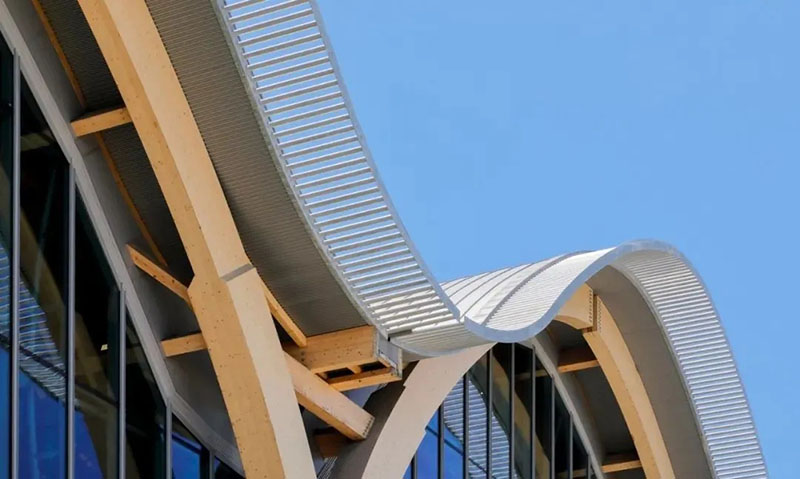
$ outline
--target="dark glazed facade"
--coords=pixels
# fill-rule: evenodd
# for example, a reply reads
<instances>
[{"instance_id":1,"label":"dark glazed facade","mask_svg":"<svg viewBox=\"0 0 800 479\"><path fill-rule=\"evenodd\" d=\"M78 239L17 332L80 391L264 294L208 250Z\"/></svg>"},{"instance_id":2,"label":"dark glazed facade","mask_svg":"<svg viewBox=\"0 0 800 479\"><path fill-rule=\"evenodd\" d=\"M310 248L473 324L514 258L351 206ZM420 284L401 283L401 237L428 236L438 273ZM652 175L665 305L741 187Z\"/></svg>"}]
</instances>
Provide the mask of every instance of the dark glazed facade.
<instances>
[{"instance_id":1,"label":"dark glazed facade","mask_svg":"<svg viewBox=\"0 0 800 479\"><path fill-rule=\"evenodd\" d=\"M172 425L167 405L145 357L140 339L126 310L124 295L112 272L76 186L74 172L62 152L20 70L19 63L6 43L0 39L0 250L0 479L101 478L229 478L240 477L196 442L205 453L209 467L196 475L186 474L185 455L179 454L183 428L174 429L172 445L166 439Z\"/></svg>"},{"instance_id":2,"label":"dark glazed facade","mask_svg":"<svg viewBox=\"0 0 800 479\"><path fill-rule=\"evenodd\" d=\"M531 479L594 477L584 445L573 425L573 421L552 380L531 348L518 344L498 344L476 362L456 384L427 425L424 437L403 479L451 479L498 478Z\"/></svg>"}]
</instances>

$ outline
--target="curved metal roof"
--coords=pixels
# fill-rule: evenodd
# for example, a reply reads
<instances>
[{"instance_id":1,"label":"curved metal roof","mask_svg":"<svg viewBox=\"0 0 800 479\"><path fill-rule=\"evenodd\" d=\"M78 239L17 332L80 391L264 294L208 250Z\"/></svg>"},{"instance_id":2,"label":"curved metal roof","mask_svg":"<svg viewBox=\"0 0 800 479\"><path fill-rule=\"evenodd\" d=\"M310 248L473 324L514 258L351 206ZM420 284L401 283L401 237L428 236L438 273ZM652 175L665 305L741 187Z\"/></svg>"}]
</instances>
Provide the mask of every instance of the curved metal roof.
<instances>
[{"instance_id":1,"label":"curved metal roof","mask_svg":"<svg viewBox=\"0 0 800 479\"><path fill-rule=\"evenodd\" d=\"M457 318L459 313L426 267L403 226L379 177L350 103L316 5L312 0L220 0L218 4L248 88L286 184L318 247L333 273L364 318L388 336L396 328L409 323L425 323ZM404 301L408 294L425 301L425 310Z\"/></svg>"},{"instance_id":2,"label":"curved metal roof","mask_svg":"<svg viewBox=\"0 0 800 479\"><path fill-rule=\"evenodd\" d=\"M314 0L218 0L219 9L249 90L287 186L328 265L362 315L401 348L425 356L439 355L490 342L515 342L527 340L543 330L574 291L602 269L610 266L625 275L648 303L661 327L687 391L715 474L721 478L766 477L765 466L745 395L726 337L705 286L686 259L669 245L651 241L630 242L611 249L569 254L534 263L492 272L439 285L429 272L402 225L379 178L340 77Z\"/></svg>"},{"instance_id":3,"label":"curved metal roof","mask_svg":"<svg viewBox=\"0 0 800 479\"><path fill-rule=\"evenodd\" d=\"M638 290L650 307L663 332L689 396L715 477L732 479L766 477L766 470L746 396L726 337L706 287L689 262L671 246L657 241L634 241L614 248L566 255L535 263L478 275L445 283L444 290L464 314L457 320L418 328L392 340L407 349L420 354L439 355L482 343L525 341L542 331L579 287L604 268L611 267L622 273Z\"/></svg>"}]
</instances>

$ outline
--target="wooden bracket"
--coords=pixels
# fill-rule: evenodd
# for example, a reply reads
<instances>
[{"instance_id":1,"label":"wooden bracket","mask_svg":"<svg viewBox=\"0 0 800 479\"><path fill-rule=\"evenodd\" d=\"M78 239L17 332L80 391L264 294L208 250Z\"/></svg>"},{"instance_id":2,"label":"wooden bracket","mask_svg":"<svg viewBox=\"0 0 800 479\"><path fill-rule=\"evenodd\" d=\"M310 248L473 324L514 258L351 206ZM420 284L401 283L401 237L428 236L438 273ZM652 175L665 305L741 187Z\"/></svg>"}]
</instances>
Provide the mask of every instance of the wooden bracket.
<instances>
[{"instance_id":1,"label":"wooden bracket","mask_svg":"<svg viewBox=\"0 0 800 479\"><path fill-rule=\"evenodd\" d=\"M128 252L134 264L139 268L185 301L191 309L192 305L188 293L188 288L175 278L163 268L150 259L131 245L127 245ZM262 280L262 290L267 300L272 316L290 337L298 347L305 347L307 344L307 338L288 314L280 305L277 300Z\"/></svg>"},{"instance_id":2,"label":"wooden bracket","mask_svg":"<svg viewBox=\"0 0 800 479\"><path fill-rule=\"evenodd\" d=\"M126 124L131 123L131 118L126 107L122 107L91 113L70 122L75 136L79 137L102 131Z\"/></svg>"},{"instance_id":3,"label":"wooden bracket","mask_svg":"<svg viewBox=\"0 0 800 479\"><path fill-rule=\"evenodd\" d=\"M592 350L588 347L577 347L564 350L559 353L558 364L557 369L559 373L563 373L572 372L599 367L599 363Z\"/></svg>"}]
</instances>

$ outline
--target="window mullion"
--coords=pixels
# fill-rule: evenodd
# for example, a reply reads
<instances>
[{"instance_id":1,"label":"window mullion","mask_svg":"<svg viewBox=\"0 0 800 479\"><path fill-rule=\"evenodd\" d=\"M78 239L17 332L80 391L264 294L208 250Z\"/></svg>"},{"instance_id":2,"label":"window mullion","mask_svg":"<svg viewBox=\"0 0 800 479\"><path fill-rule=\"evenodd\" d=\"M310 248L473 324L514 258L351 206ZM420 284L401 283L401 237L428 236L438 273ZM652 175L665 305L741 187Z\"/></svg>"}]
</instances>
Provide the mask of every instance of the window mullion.
<instances>
[{"instance_id":1,"label":"window mullion","mask_svg":"<svg viewBox=\"0 0 800 479\"><path fill-rule=\"evenodd\" d=\"M442 403L439 407L438 422L438 448L437 452L438 460L438 479L444 479L444 457L445 453L444 449L445 445L444 420L444 408Z\"/></svg>"},{"instance_id":2,"label":"window mullion","mask_svg":"<svg viewBox=\"0 0 800 479\"><path fill-rule=\"evenodd\" d=\"M487 354L487 370L486 374L487 386L487 407L486 438L486 475L487 479L492 479L492 428L493 406L493 377L492 370L494 358L493 351L491 348Z\"/></svg>"},{"instance_id":3,"label":"window mullion","mask_svg":"<svg viewBox=\"0 0 800 479\"><path fill-rule=\"evenodd\" d=\"M127 353L126 342L126 331L127 327L126 316L125 295L121 283L118 287L119 308L118 315L118 380L118 449L117 453L118 475L119 479L125 479L126 473L125 455L126 445L126 392L127 388L126 379Z\"/></svg>"},{"instance_id":4,"label":"window mullion","mask_svg":"<svg viewBox=\"0 0 800 479\"><path fill-rule=\"evenodd\" d=\"M20 258L19 253L20 193L20 166L21 116L20 111L21 83L19 59L16 51L12 51L13 61L13 93L12 120L13 124L12 169L12 213L11 268L10 357L10 387L11 391L10 444L10 479L18 479L19 471L19 325Z\"/></svg>"},{"instance_id":5,"label":"window mullion","mask_svg":"<svg viewBox=\"0 0 800 479\"><path fill-rule=\"evenodd\" d=\"M516 344L511 344L510 349L509 386L510 393L509 396L509 410L510 414L509 427L509 479L514 478L515 464L515 439L516 435L515 430L515 409L514 405L516 396L516 352Z\"/></svg>"},{"instance_id":6,"label":"window mullion","mask_svg":"<svg viewBox=\"0 0 800 479\"><path fill-rule=\"evenodd\" d=\"M66 454L67 479L74 479L75 422L74 418L75 410L75 347L74 341L75 303L75 222L76 198L74 169L71 165L68 169L68 233L68 242L67 291L67 352L66 379L67 383L66 426L67 432L66 445L67 449Z\"/></svg>"}]
</instances>

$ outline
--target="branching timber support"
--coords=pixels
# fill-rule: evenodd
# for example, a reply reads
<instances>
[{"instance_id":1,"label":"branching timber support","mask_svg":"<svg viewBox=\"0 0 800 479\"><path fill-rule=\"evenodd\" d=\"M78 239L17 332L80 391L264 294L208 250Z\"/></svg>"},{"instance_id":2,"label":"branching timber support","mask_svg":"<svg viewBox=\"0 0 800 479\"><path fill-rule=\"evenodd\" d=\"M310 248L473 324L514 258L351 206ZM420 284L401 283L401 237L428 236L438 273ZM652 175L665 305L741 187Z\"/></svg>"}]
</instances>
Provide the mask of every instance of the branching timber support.
<instances>
[{"instance_id":1,"label":"branching timber support","mask_svg":"<svg viewBox=\"0 0 800 479\"><path fill-rule=\"evenodd\" d=\"M181 298L191 307L191 301L188 294L188 288L175 278L167 271L162 267L150 259L131 245L126 245L133 264ZM296 324L281 306L267 287L262 281L262 290L266 299L273 318L277 321L298 347L305 347L307 344L307 338L302 332Z\"/></svg>"},{"instance_id":2,"label":"branching timber support","mask_svg":"<svg viewBox=\"0 0 800 479\"><path fill-rule=\"evenodd\" d=\"M144 0L79 0L79 4L105 58L138 133L165 198L195 274L188 293L209 351L231 421L246 475L252 478L313 478L315 473L291 378L263 290L263 282L247 257L214 167L168 55Z\"/></svg>"},{"instance_id":3,"label":"branching timber support","mask_svg":"<svg viewBox=\"0 0 800 479\"><path fill-rule=\"evenodd\" d=\"M374 419L371 415L339 392L347 388L338 388L334 385L329 384L309 370L289 354L285 352L284 359L288 366L298 403L346 437L353 440L361 440L365 439ZM205 350L207 348L202 332L166 340L161 343L165 356L170 357Z\"/></svg>"}]
</instances>

